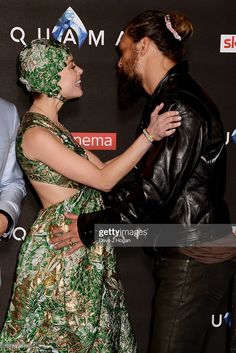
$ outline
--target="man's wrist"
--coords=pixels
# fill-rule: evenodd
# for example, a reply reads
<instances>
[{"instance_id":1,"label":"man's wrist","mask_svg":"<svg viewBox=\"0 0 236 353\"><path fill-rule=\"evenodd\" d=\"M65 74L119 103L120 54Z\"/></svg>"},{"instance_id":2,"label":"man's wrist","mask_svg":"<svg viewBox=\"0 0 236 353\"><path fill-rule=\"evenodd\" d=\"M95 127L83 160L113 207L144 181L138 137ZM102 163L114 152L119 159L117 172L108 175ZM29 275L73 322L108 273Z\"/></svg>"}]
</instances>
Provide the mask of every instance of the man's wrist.
<instances>
[{"instance_id":1,"label":"man's wrist","mask_svg":"<svg viewBox=\"0 0 236 353\"><path fill-rule=\"evenodd\" d=\"M83 224L83 217L87 215L81 215L78 217L77 224L78 231L81 241L85 247L90 247L94 242L94 231L90 228L89 230L87 226L86 225L86 230L84 229Z\"/></svg>"}]
</instances>

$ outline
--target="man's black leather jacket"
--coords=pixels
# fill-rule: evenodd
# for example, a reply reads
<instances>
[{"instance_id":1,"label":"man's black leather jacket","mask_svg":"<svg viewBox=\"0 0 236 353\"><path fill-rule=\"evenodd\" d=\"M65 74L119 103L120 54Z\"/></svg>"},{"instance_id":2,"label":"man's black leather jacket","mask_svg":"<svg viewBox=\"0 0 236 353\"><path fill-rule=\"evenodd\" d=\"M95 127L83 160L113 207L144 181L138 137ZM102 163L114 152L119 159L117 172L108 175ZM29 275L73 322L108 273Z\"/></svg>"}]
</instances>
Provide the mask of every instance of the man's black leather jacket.
<instances>
[{"instance_id":1,"label":"man's black leather jacket","mask_svg":"<svg viewBox=\"0 0 236 353\"><path fill-rule=\"evenodd\" d=\"M174 66L160 82L150 98L144 112L142 121L139 127L139 132L148 125L150 115L157 104L164 103L164 110L178 110L182 118L182 124L176 131L174 135L154 144L153 148L145 155L139 164L136 182L120 188L118 193L115 187L111 194L105 197L106 209L102 211L80 216L78 222L78 227L81 238L85 245L89 245L93 239L93 230L94 224L115 223L147 223L170 224L192 224L190 237L196 238L200 235L197 229L197 224L222 223L229 223L229 217L228 210L223 198L225 186L226 160L226 154L224 133L218 110L214 104L203 90L188 74L188 66L186 61Z\"/></svg>"}]
</instances>

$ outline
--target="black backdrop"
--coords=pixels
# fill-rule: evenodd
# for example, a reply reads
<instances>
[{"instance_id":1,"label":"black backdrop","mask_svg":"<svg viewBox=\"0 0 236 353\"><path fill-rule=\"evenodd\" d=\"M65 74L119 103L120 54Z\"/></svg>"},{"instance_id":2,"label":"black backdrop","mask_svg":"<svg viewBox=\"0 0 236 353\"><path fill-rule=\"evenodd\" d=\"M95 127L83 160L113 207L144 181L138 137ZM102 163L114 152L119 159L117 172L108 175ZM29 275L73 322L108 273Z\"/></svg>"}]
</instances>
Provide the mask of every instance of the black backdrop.
<instances>
[{"instance_id":1,"label":"black backdrop","mask_svg":"<svg viewBox=\"0 0 236 353\"><path fill-rule=\"evenodd\" d=\"M135 128L140 118L145 101L144 98L128 109L122 110L118 108L115 69L117 58L115 46L124 24L141 11L149 9L157 9L166 11L177 10L187 15L194 25L194 35L189 44L189 58L191 74L202 84L219 107L226 132L226 140L228 152L228 171L226 197L231 213L232 223L236 222L236 187L234 155L236 147L230 136L236 127L234 106L235 80L236 76L234 52L220 52L221 34L229 34L229 40L235 32L236 2L227 0L214 2L209 0L188 1L164 0L157 1L145 0L105 0L101 1L79 0L43 0L39 1L25 0L0 0L0 22L1 26L0 37L0 96L16 104L20 116L29 106L29 99L16 83L16 57L23 45L19 38L24 35L23 41L28 44L31 40L38 37L38 30L44 38L48 27L50 35L59 18L70 5L91 34L80 49L70 39L77 39L74 31L66 34L67 43L72 49L75 59L84 70L82 78L84 95L80 100L67 103L61 111L62 122L73 132L115 132L117 136L117 151L97 151L98 155L105 160L114 156L128 146L133 139ZM120 268L132 321L136 332L140 352L146 352L148 338L151 304L154 288L152 277L152 261L139 249L118 249ZM0 320L2 324L10 296L18 250L22 242L13 238L0 244L0 265L2 269L2 287L0 291ZM29 189L23 204L19 225L27 229L36 215L39 206L35 197ZM234 41L232 45L234 51Z\"/></svg>"}]
</instances>

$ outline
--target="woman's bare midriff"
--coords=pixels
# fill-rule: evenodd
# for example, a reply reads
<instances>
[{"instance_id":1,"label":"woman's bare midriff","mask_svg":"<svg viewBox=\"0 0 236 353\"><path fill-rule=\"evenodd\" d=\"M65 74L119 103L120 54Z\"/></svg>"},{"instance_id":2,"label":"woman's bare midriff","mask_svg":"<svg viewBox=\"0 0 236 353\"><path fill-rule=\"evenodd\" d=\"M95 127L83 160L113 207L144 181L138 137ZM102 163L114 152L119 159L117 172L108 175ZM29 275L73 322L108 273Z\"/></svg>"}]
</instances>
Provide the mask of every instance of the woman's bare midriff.
<instances>
[{"instance_id":1,"label":"woman's bare midriff","mask_svg":"<svg viewBox=\"0 0 236 353\"><path fill-rule=\"evenodd\" d=\"M42 204L42 208L47 208L59 202L61 202L69 198L77 193L78 191L77 189L69 188L64 187L53 184L49 184L35 181L31 180L31 183L38 195Z\"/></svg>"}]
</instances>

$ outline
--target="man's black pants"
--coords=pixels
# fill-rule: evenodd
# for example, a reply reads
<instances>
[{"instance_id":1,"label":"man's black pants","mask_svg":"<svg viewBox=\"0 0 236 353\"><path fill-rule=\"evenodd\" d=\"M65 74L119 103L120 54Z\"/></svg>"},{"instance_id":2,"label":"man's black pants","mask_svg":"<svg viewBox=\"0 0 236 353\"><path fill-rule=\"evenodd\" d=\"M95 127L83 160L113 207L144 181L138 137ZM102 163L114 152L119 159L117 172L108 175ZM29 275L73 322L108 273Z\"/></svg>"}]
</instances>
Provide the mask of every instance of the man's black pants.
<instances>
[{"instance_id":1,"label":"man's black pants","mask_svg":"<svg viewBox=\"0 0 236 353\"><path fill-rule=\"evenodd\" d=\"M150 353L226 353L226 341L225 337L227 328L224 317L228 309L229 285L234 272L234 268L235 264L231 261L227 261L215 264L204 264L189 258L168 258L157 261L155 277L158 285L154 305L152 335L151 333ZM222 321L222 325L216 328L212 326L220 324L220 314Z\"/></svg>"}]
</instances>

